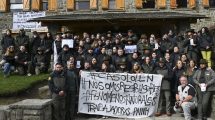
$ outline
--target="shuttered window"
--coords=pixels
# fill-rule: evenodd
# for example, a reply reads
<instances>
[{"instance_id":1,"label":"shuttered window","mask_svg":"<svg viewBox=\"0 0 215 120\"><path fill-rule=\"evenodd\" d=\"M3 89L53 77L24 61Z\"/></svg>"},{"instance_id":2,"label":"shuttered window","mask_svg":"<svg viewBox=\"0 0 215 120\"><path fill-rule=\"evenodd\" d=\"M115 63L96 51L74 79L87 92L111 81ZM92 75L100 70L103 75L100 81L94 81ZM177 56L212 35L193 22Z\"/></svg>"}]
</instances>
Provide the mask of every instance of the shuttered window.
<instances>
[{"instance_id":1,"label":"shuttered window","mask_svg":"<svg viewBox=\"0 0 215 120\"><path fill-rule=\"evenodd\" d=\"M51 11L57 11L57 0L48 0L48 10Z\"/></svg>"},{"instance_id":2,"label":"shuttered window","mask_svg":"<svg viewBox=\"0 0 215 120\"><path fill-rule=\"evenodd\" d=\"M170 8L173 9L177 8L177 0L170 0Z\"/></svg>"},{"instance_id":3,"label":"shuttered window","mask_svg":"<svg viewBox=\"0 0 215 120\"><path fill-rule=\"evenodd\" d=\"M30 9L30 0L23 0L23 11L29 11Z\"/></svg>"},{"instance_id":4,"label":"shuttered window","mask_svg":"<svg viewBox=\"0 0 215 120\"><path fill-rule=\"evenodd\" d=\"M116 9L125 9L125 0L116 0Z\"/></svg>"},{"instance_id":5,"label":"shuttered window","mask_svg":"<svg viewBox=\"0 0 215 120\"><path fill-rule=\"evenodd\" d=\"M102 2L102 9L108 9L109 5L109 0L104 0L100 1Z\"/></svg>"},{"instance_id":6,"label":"shuttered window","mask_svg":"<svg viewBox=\"0 0 215 120\"><path fill-rule=\"evenodd\" d=\"M157 0L157 7L160 8L166 8L166 0Z\"/></svg>"},{"instance_id":7,"label":"shuttered window","mask_svg":"<svg viewBox=\"0 0 215 120\"><path fill-rule=\"evenodd\" d=\"M135 6L138 10L139 9L143 8L143 4L142 6L143 1L141 0L135 0Z\"/></svg>"},{"instance_id":8,"label":"shuttered window","mask_svg":"<svg viewBox=\"0 0 215 120\"><path fill-rule=\"evenodd\" d=\"M7 12L9 7L9 1L7 0L1 0L0 3L0 12Z\"/></svg>"},{"instance_id":9,"label":"shuttered window","mask_svg":"<svg viewBox=\"0 0 215 120\"><path fill-rule=\"evenodd\" d=\"M196 7L196 0L190 0L188 1L189 5L189 9L190 8L192 9Z\"/></svg>"},{"instance_id":10,"label":"shuttered window","mask_svg":"<svg viewBox=\"0 0 215 120\"><path fill-rule=\"evenodd\" d=\"M209 8L209 0L202 0L202 3L203 7L207 8L208 6Z\"/></svg>"},{"instance_id":11,"label":"shuttered window","mask_svg":"<svg viewBox=\"0 0 215 120\"><path fill-rule=\"evenodd\" d=\"M93 10L97 9L97 0L90 0L90 9L94 9Z\"/></svg>"},{"instance_id":12,"label":"shuttered window","mask_svg":"<svg viewBox=\"0 0 215 120\"><path fill-rule=\"evenodd\" d=\"M74 10L74 0L67 0L67 9L70 10Z\"/></svg>"},{"instance_id":13,"label":"shuttered window","mask_svg":"<svg viewBox=\"0 0 215 120\"><path fill-rule=\"evenodd\" d=\"M32 9L33 11L37 11L41 10L42 5L41 7L42 4L42 0L34 0L30 1L32 2L31 6L32 4Z\"/></svg>"}]
</instances>

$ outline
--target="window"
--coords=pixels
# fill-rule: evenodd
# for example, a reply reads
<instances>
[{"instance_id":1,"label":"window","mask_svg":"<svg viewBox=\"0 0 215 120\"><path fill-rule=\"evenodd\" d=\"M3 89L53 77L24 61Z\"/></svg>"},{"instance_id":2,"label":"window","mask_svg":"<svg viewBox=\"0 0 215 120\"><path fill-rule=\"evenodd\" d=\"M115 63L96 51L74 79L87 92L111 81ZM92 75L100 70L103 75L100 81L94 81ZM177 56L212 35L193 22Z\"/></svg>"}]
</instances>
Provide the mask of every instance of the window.
<instances>
[{"instance_id":1,"label":"window","mask_svg":"<svg viewBox=\"0 0 215 120\"><path fill-rule=\"evenodd\" d=\"M10 0L10 11L13 12L19 12L23 11L23 1L21 0Z\"/></svg>"},{"instance_id":2,"label":"window","mask_svg":"<svg viewBox=\"0 0 215 120\"><path fill-rule=\"evenodd\" d=\"M187 8L187 3L188 5L187 0L177 0L177 4L178 6L176 7L181 8Z\"/></svg>"},{"instance_id":3,"label":"window","mask_svg":"<svg viewBox=\"0 0 215 120\"><path fill-rule=\"evenodd\" d=\"M215 0L209 0L209 4L210 8L215 8Z\"/></svg>"},{"instance_id":4,"label":"window","mask_svg":"<svg viewBox=\"0 0 215 120\"><path fill-rule=\"evenodd\" d=\"M43 11L47 11L48 9L48 0L43 0L42 5L42 9Z\"/></svg>"},{"instance_id":5,"label":"window","mask_svg":"<svg viewBox=\"0 0 215 120\"><path fill-rule=\"evenodd\" d=\"M155 8L155 0L143 0L143 3L142 1L143 8Z\"/></svg>"},{"instance_id":6,"label":"window","mask_svg":"<svg viewBox=\"0 0 215 120\"><path fill-rule=\"evenodd\" d=\"M109 0L109 9L116 9L116 0Z\"/></svg>"},{"instance_id":7,"label":"window","mask_svg":"<svg viewBox=\"0 0 215 120\"><path fill-rule=\"evenodd\" d=\"M76 0L75 2L75 6L76 10L89 10L90 8L90 0Z\"/></svg>"}]
</instances>

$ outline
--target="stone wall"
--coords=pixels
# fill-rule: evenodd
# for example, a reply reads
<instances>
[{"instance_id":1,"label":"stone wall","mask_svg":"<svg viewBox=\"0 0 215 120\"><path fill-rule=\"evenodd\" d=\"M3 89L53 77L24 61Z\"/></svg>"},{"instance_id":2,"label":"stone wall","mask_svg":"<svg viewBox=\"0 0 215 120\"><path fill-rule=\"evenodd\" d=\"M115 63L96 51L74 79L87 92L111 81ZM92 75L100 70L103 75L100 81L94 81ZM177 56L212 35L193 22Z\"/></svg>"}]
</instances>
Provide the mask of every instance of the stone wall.
<instances>
[{"instance_id":1,"label":"stone wall","mask_svg":"<svg viewBox=\"0 0 215 120\"><path fill-rule=\"evenodd\" d=\"M22 101L6 106L0 106L0 120L52 120L51 115L52 117L51 104L51 99L27 99Z\"/></svg>"}]
</instances>

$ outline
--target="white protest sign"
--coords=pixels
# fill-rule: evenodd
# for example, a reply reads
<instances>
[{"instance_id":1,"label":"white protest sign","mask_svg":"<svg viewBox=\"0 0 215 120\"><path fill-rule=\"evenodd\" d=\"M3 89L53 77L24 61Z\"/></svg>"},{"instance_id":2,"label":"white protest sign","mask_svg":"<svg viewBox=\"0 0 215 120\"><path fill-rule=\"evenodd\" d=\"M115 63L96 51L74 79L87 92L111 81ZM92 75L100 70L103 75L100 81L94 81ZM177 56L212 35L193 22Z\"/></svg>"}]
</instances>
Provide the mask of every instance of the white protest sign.
<instances>
[{"instance_id":1,"label":"white protest sign","mask_svg":"<svg viewBox=\"0 0 215 120\"><path fill-rule=\"evenodd\" d=\"M62 39L62 47L67 44L69 47L69 48L73 48L74 46L74 40L72 39Z\"/></svg>"},{"instance_id":2,"label":"white protest sign","mask_svg":"<svg viewBox=\"0 0 215 120\"><path fill-rule=\"evenodd\" d=\"M22 29L20 28L28 29L32 29L45 28L41 26L41 23L35 22L27 22L28 20L32 20L34 18L43 17L47 16L45 15L45 11L41 11L43 12L14 12L13 15L13 29Z\"/></svg>"},{"instance_id":3,"label":"white protest sign","mask_svg":"<svg viewBox=\"0 0 215 120\"><path fill-rule=\"evenodd\" d=\"M141 118L151 116L153 116L157 109L159 99L161 82L162 82L162 75L146 74L138 74L116 73L92 72L87 72L83 71L81 74L80 86L79 99L79 113L94 114L108 116L126 118Z\"/></svg>"},{"instance_id":4,"label":"white protest sign","mask_svg":"<svg viewBox=\"0 0 215 120\"><path fill-rule=\"evenodd\" d=\"M126 45L124 49L125 51L125 53L132 53L137 52L137 45Z\"/></svg>"}]
</instances>

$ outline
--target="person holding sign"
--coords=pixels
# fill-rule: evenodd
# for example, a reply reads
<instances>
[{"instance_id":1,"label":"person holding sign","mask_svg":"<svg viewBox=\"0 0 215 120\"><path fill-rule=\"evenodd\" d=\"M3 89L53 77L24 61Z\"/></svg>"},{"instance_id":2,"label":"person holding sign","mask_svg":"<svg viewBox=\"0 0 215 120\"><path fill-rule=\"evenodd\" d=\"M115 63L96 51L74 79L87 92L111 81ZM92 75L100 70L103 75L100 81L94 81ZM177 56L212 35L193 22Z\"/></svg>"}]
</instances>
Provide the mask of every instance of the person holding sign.
<instances>
[{"instance_id":1,"label":"person holding sign","mask_svg":"<svg viewBox=\"0 0 215 120\"><path fill-rule=\"evenodd\" d=\"M188 84L188 80L187 77L183 76L181 76L180 79L180 84L182 85L178 86L178 90L176 94L176 100L177 102L175 103L174 110L176 112L181 112L183 110L185 118L185 120L192 120L191 111L191 109L195 109L195 104L196 100L195 102L196 91L194 87L190 84Z\"/></svg>"},{"instance_id":2,"label":"person holding sign","mask_svg":"<svg viewBox=\"0 0 215 120\"><path fill-rule=\"evenodd\" d=\"M171 75L170 71L167 66L166 67L165 60L162 58L160 58L158 64L158 65L155 69L155 74L161 74L163 77L161 85L160 97L159 102L157 113L155 113L155 116L160 116L161 114L162 109L163 107L162 105L164 101L164 97L165 98L166 104L166 112L167 116L171 116L171 111L170 107L171 109L170 98L171 95L170 90L170 85Z\"/></svg>"},{"instance_id":3,"label":"person holding sign","mask_svg":"<svg viewBox=\"0 0 215 120\"><path fill-rule=\"evenodd\" d=\"M215 80L215 72L211 69L206 69L208 64L206 59L201 59L200 62L200 67L195 73L193 77L193 80L196 86L198 98L198 118L202 120L206 120L207 118L208 105L210 97L215 88L214 86Z\"/></svg>"}]
</instances>

